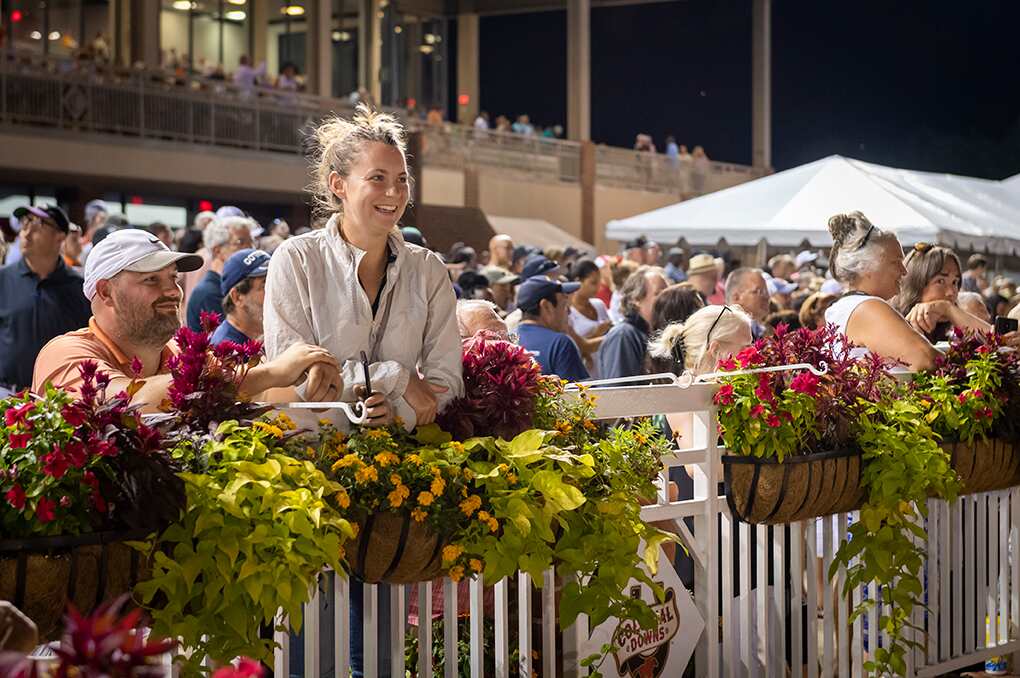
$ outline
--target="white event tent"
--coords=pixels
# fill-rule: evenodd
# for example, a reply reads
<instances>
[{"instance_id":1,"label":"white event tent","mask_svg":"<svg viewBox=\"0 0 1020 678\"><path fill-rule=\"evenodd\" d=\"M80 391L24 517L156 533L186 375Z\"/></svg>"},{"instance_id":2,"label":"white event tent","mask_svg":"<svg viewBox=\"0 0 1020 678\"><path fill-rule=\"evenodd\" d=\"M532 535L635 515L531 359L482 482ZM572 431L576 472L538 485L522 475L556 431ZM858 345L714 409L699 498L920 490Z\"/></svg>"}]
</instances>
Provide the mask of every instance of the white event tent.
<instances>
[{"instance_id":1,"label":"white event tent","mask_svg":"<svg viewBox=\"0 0 1020 678\"><path fill-rule=\"evenodd\" d=\"M1011 187L1004 182L952 175L902 170L835 155L792 169L629 218L611 221L606 226L607 239L628 240L643 235L660 242L670 242L682 237L692 244L713 244L724 238L731 245L755 245L763 239L772 245L796 247L806 240L815 248L832 245L826 223L832 214L859 210L880 227L895 230L904 246L920 241L940 242L959 248L1009 254L1020 252L1020 180Z\"/></svg>"}]
</instances>

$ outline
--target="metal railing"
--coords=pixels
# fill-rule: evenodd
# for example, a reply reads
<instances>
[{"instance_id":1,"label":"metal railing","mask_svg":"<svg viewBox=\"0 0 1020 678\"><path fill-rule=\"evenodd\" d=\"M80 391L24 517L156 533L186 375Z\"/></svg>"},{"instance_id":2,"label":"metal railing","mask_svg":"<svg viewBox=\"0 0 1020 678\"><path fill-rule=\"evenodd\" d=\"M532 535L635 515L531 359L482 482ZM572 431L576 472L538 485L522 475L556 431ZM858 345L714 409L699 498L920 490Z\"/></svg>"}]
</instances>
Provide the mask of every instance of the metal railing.
<instances>
[{"instance_id":1,"label":"metal railing","mask_svg":"<svg viewBox=\"0 0 1020 678\"><path fill-rule=\"evenodd\" d=\"M716 446L717 416L711 399L717 387L707 384L682 388L675 385L603 388L598 390L597 417L603 419L689 412L694 420L690 446L664 461L657 502L641 509L645 521L673 521L694 561L693 596L699 619L681 618L679 624L704 624L694 655L696 677L753 676L860 677L873 650L888 644L880 628L877 608L849 624L850 605L859 603L868 592L859 587L846 596L841 594L847 571L841 567L833 581L820 581L817 568L827 569L854 513L776 526L753 526L736 520L716 490L721 479L721 448ZM927 558L922 576L926 584L927 609L915 607L912 622L919 631L911 632L918 646L907 654L907 676L937 676L990 658L1020 652L1020 486L962 497L951 503L929 499ZM430 652L419 652L418 667L403 665L406 638L416 635L420 649L433 647L432 628L429 623L410 625L404 605L409 593L404 587L393 587L390 600L390 675L404 675L405 669L422 678L441 672L447 678L460 675L458 641L467 640L470 676L509 677L513 650L518 657L514 672L522 676L582 676L578 659L598 650L600 641L583 616L567 630L558 630L555 584L572 573L548 571L534 608L532 584L524 575L517 579L516 605L507 580L495 583L492 608L485 607L482 583L475 578L468 583L467 639L458 636L458 586L445 579L442 642L445 663L434 668ZM351 591L346 580L337 577L333 602L334 676L348 676L350 628L346 605ZM319 592L305 608L305 677L319 676ZM684 465L694 469L694 498L669 502L666 490L670 470ZM376 586L365 586L364 638L377 638L379 614ZM365 676L377 677L380 657L374 643L364 643ZM290 649L288 635L278 634L277 675L286 675ZM417 602L424 617L432 608L430 587L419 587ZM517 628L516 647L510 646L511 630ZM495 636L487 657L484 639ZM612 659L602 666L612 676ZM693 518L693 531L682 523Z\"/></svg>"},{"instance_id":2,"label":"metal railing","mask_svg":"<svg viewBox=\"0 0 1020 678\"><path fill-rule=\"evenodd\" d=\"M18 52L0 52L0 124L63 129L78 132L108 134L297 154L307 152L304 131L330 113L348 115L353 112L349 101L263 87L241 88L230 82L154 69L101 67L95 64ZM410 129L424 132L424 165L463 171L469 168L524 176L533 181L581 182L581 143L533 135L483 130L447 123L435 127L413 118L406 121ZM597 146L595 183L629 189L664 192L686 198L759 177L759 169L720 162L672 162L665 156L603 146Z\"/></svg>"}]
</instances>

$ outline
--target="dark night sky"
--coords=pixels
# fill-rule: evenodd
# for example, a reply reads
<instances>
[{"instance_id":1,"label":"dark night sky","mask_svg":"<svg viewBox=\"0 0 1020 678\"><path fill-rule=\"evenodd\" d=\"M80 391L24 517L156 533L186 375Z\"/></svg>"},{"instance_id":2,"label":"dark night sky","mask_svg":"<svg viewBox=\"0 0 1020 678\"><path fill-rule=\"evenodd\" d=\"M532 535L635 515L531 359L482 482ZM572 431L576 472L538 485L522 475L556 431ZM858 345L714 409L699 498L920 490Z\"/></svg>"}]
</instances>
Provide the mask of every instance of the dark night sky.
<instances>
[{"instance_id":1,"label":"dark night sky","mask_svg":"<svg viewBox=\"0 0 1020 678\"><path fill-rule=\"evenodd\" d=\"M773 0L773 164L781 170L834 153L907 168L1001 178L1020 171L1020 2L1013 0L935 0L835 2L812 0ZM714 160L750 163L751 35L750 0L681 0L676 2L595 9L592 13L592 139L618 146L632 146L636 132L650 132L661 151L666 133L689 145L702 144ZM528 113L540 126L561 123L566 119L566 14L561 12L483 17L481 24L481 106L494 115Z\"/></svg>"}]
</instances>

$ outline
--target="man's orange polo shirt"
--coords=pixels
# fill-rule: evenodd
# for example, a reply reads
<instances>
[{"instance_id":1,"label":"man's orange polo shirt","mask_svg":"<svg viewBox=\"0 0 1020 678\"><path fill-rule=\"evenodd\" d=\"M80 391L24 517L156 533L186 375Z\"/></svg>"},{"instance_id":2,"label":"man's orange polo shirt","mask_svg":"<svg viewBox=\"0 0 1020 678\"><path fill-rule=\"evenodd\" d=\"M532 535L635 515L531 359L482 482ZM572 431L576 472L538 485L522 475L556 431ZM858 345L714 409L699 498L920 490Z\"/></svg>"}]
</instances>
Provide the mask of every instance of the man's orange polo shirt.
<instances>
[{"instance_id":1,"label":"man's orange polo shirt","mask_svg":"<svg viewBox=\"0 0 1020 678\"><path fill-rule=\"evenodd\" d=\"M85 360L92 360L97 363L99 371L106 372L113 378L132 377L131 363L133 356L128 356L98 327L93 316L89 321L88 327L58 336L46 344L37 356L33 374L32 392L43 394L47 381L62 389L76 389L82 383L78 365ZM157 374L169 374L168 359L180 351L172 339L163 349Z\"/></svg>"}]
</instances>

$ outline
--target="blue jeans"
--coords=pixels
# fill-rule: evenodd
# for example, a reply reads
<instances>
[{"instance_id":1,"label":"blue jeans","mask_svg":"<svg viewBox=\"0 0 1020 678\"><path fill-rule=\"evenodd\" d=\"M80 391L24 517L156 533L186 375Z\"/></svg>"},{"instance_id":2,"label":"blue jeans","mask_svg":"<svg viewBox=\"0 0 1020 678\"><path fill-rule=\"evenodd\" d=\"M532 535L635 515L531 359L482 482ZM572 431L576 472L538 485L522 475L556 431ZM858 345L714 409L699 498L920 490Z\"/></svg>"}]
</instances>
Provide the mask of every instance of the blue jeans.
<instances>
[{"instance_id":1,"label":"blue jeans","mask_svg":"<svg viewBox=\"0 0 1020 678\"><path fill-rule=\"evenodd\" d=\"M334 648L334 615L333 608L334 586L332 577L325 577L319 581L319 606L320 622L319 626L320 648L319 676L333 676L335 663ZM361 581L352 576L350 583L350 648L352 678L364 678L363 586ZM376 642L378 661L378 675L382 677L389 676L391 672L389 628L390 624L390 586L380 584L377 588L377 606L378 630ZM291 633L290 678L304 678L304 625L301 633Z\"/></svg>"}]
</instances>

